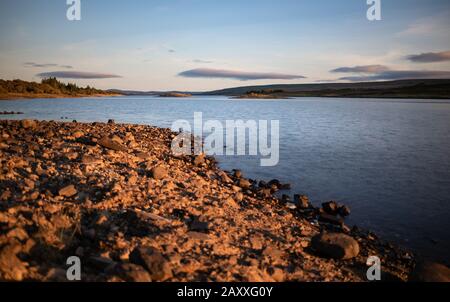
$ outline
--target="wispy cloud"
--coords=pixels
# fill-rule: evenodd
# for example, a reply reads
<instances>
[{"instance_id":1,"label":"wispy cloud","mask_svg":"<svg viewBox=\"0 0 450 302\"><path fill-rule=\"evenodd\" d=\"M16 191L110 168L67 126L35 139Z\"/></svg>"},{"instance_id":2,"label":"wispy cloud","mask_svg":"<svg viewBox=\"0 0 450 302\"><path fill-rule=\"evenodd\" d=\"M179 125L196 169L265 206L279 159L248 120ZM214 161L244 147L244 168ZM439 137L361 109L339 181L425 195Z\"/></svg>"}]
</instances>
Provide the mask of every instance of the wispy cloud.
<instances>
[{"instance_id":1,"label":"wispy cloud","mask_svg":"<svg viewBox=\"0 0 450 302\"><path fill-rule=\"evenodd\" d=\"M391 80L414 79L445 79L450 78L450 71L422 70L393 70L387 66L381 65L369 65L365 66L345 67L340 67L332 70L329 72L338 73L352 73L356 75L343 77L339 78L339 80L354 81L374 81Z\"/></svg>"},{"instance_id":2,"label":"wispy cloud","mask_svg":"<svg viewBox=\"0 0 450 302\"><path fill-rule=\"evenodd\" d=\"M224 70L214 69L200 68L186 71L179 73L179 76L193 78L215 78L230 79L234 79L242 81L257 80L275 79L284 80L302 79L306 77L298 75L275 73L251 72L238 71L232 70Z\"/></svg>"},{"instance_id":3,"label":"wispy cloud","mask_svg":"<svg viewBox=\"0 0 450 302\"><path fill-rule=\"evenodd\" d=\"M194 63L205 64L210 64L214 62L212 61L199 59L195 59L191 61Z\"/></svg>"},{"instance_id":4,"label":"wispy cloud","mask_svg":"<svg viewBox=\"0 0 450 302\"><path fill-rule=\"evenodd\" d=\"M450 71L440 71L418 70L389 70L383 72L377 73L370 75L363 75L344 77L338 79L341 80L345 80L355 82L372 81L393 80L416 79L450 79Z\"/></svg>"},{"instance_id":5,"label":"wispy cloud","mask_svg":"<svg viewBox=\"0 0 450 302\"><path fill-rule=\"evenodd\" d=\"M340 67L332 70L329 72L338 73L377 73L387 71L390 69L386 66L382 65L364 65L364 66L344 67Z\"/></svg>"},{"instance_id":6,"label":"wispy cloud","mask_svg":"<svg viewBox=\"0 0 450 302\"><path fill-rule=\"evenodd\" d=\"M444 52L433 52L425 53L414 55L410 55L406 57L406 59L412 62L419 63L428 63L437 62L450 61L450 51L446 51Z\"/></svg>"},{"instance_id":7,"label":"wispy cloud","mask_svg":"<svg viewBox=\"0 0 450 302\"><path fill-rule=\"evenodd\" d=\"M413 21L408 27L396 35L401 37L412 36L448 36L448 28L449 24L448 21L450 17L450 10L446 10L435 15L424 17Z\"/></svg>"},{"instance_id":8,"label":"wispy cloud","mask_svg":"<svg viewBox=\"0 0 450 302\"><path fill-rule=\"evenodd\" d=\"M35 76L37 76L42 78L57 77L55 78L77 79L100 79L117 78L121 78L121 76L113 74L109 74L93 72L68 71L56 71L54 72L50 72L40 73Z\"/></svg>"},{"instance_id":9,"label":"wispy cloud","mask_svg":"<svg viewBox=\"0 0 450 302\"><path fill-rule=\"evenodd\" d=\"M47 63L41 64L43 63L30 62L26 62L23 64L25 67L34 68L46 68L57 67L67 69L72 69L73 67L74 66L66 65L61 65L53 63Z\"/></svg>"}]
</instances>

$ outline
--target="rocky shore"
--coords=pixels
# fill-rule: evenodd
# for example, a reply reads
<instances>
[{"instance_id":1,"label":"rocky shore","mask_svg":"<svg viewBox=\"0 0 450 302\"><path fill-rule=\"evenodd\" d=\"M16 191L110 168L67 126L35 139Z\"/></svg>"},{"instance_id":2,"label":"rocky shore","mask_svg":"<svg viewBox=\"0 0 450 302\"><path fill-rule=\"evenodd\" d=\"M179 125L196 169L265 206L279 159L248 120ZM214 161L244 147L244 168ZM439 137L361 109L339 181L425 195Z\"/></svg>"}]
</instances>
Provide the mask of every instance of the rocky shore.
<instances>
[{"instance_id":1,"label":"rocky shore","mask_svg":"<svg viewBox=\"0 0 450 302\"><path fill-rule=\"evenodd\" d=\"M31 280L44 281L66 281L67 257L78 256L82 261L82 281L366 281L367 260L370 255L381 258L383 281L429 280L426 274L448 278L448 268L434 264L416 265L417 260L414 255L379 239L372 233L346 226L343 218L351 213L348 207L332 202L324 203L321 208L314 208L305 195L275 197L274 192L289 188L278 181L258 181L246 179L241 171L226 172L219 169L214 158L203 156L173 156L169 150L175 134L169 130L148 126L115 124L112 120L107 123L12 121L2 120L0 126L0 280L13 281Z\"/></svg>"}]
</instances>

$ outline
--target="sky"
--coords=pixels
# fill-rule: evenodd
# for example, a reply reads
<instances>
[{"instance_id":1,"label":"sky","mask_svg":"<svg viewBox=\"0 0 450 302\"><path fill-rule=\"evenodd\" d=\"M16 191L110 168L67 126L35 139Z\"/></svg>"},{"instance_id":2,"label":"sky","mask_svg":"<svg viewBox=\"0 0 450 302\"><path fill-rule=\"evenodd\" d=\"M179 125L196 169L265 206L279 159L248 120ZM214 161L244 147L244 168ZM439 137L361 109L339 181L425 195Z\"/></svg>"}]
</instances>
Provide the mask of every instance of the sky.
<instances>
[{"instance_id":1,"label":"sky","mask_svg":"<svg viewBox=\"0 0 450 302\"><path fill-rule=\"evenodd\" d=\"M113 88L133 90L160 91L164 90L203 91L239 86L274 84L373 81L409 78L450 78L450 0L381 0L381 21L369 21L366 16L369 7L365 0L225 0L81 0L81 21L69 21L65 15L69 6L65 0L0 0L0 78L40 81L42 77L56 76L63 81L105 89Z\"/></svg>"}]
</instances>

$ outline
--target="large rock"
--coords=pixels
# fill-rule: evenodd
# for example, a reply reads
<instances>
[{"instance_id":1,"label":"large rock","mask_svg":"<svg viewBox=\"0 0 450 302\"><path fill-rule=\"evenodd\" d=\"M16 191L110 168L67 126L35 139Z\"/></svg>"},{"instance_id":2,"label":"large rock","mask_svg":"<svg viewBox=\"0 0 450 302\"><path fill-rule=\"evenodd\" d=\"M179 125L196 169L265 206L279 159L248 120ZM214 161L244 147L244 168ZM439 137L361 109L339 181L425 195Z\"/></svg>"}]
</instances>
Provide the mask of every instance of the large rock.
<instances>
[{"instance_id":1,"label":"large rock","mask_svg":"<svg viewBox=\"0 0 450 302\"><path fill-rule=\"evenodd\" d=\"M296 194L295 196L294 194L294 203L298 205L298 207L302 209L306 209L310 208L311 205L308 197L304 195L300 195Z\"/></svg>"},{"instance_id":2,"label":"large rock","mask_svg":"<svg viewBox=\"0 0 450 302\"><path fill-rule=\"evenodd\" d=\"M169 263L158 250L152 247L138 247L132 251L130 255L130 260L131 262L142 266L147 269L150 274L152 280L159 281L164 281L170 279L172 276L172 271Z\"/></svg>"},{"instance_id":3,"label":"large rock","mask_svg":"<svg viewBox=\"0 0 450 302\"><path fill-rule=\"evenodd\" d=\"M168 171L162 166L156 166L158 167L154 167L151 171L152 177L157 180L161 180L166 178L168 175Z\"/></svg>"},{"instance_id":4,"label":"large rock","mask_svg":"<svg viewBox=\"0 0 450 302\"><path fill-rule=\"evenodd\" d=\"M126 147L109 138L110 137L104 137L98 141L98 144L103 147L109 149L116 151L126 151L127 149Z\"/></svg>"},{"instance_id":5,"label":"large rock","mask_svg":"<svg viewBox=\"0 0 450 302\"><path fill-rule=\"evenodd\" d=\"M338 213L339 205L334 201L330 201L322 204L322 209L327 213L331 215L337 215Z\"/></svg>"},{"instance_id":6,"label":"large rock","mask_svg":"<svg viewBox=\"0 0 450 302\"><path fill-rule=\"evenodd\" d=\"M317 251L317 253L326 257L337 259L341 259L345 260L354 258L359 255L360 250L359 245L357 241L351 237L347 235L338 233L323 233L312 238L311 245L312 248Z\"/></svg>"},{"instance_id":7,"label":"large rock","mask_svg":"<svg viewBox=\"0 0 450 302\"><path fill-rule=\"evenodd\" d=\"M414 282L450 282L450 270L447 266L440 264L432 262L426 261L422 261L417 264L415 268L411 273L409 277L409 281Z\"/></svg>"},{"instance_id":8,"label":"large rock","mask_svg":"<svg viewBox=\"0 0 450 302\"><path fill-rule=\"evenodd\" d=\"M69 185L59 190L59 195L65 197L71 197L77 194L77 191L74 185Z\"/></svg>"},{"instance_id":9,"label":"large rock","mask_svg":"<svg viewBox=\"0 0 450 302\"><path fill-rule=\"evenodd\" d=\"M319 221L321 222L328 223L339 226L341 226L344 224L344 220L342 218L328 214L324 213L321 213L319 217Z\"/></svg>"},{"instance_id":10,"label":"large rock","mask_svg":"<svg viewBox=\"0 0 450 302\"><path fill-rule=\"evenodd\" d=\"M125 264L118 265L116 268L117 273L125 279L125 281L130 282L151 282L152 280L151 276L150 275L142 266L134 264L129 263L125 263Z\"/></svg>"},{"instance_id":11,"label":"large rock","mask_svg":"<svg viewBox=\"0 0 450 302\"><path fill-rule=\"evenodd\" d=\"M25 129L35 129L37 126L37 122L33 120L22 120L21 122L21 126Z\"/></svg>"},{"instance_id":12,"label":"large rock","mask_svg":"<svg viewBox=\"0 0 450 302\"><path fill-rule=\"evenodd\" d=\"M245 179L243 179L243 178L239 180L239 187L243 188L244 189L249 189L251 186L251 184L249 180Z\"/></svg>"}]
</instances>

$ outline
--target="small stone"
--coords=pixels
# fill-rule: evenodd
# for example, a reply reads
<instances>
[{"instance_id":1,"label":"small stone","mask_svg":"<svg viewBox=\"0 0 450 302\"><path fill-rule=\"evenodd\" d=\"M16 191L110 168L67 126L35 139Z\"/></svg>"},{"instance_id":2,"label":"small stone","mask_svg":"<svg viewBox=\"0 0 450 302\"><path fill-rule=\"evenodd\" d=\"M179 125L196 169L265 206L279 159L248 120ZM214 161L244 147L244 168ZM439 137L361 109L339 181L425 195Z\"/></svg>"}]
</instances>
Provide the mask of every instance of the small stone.
<instances>
[{"instance_id":1,"label":"small stone","mask_svg":"<svg viewBox=\"0 0 450 302\"><path fill-rule=\"evenodd\" d=\"M168 172L165 168L161 166L157 166L151 170L152 177L157 180L161 180L166 178L168 176Z\"/></svg>"},{"instance_id":2,"label":"small stone","mask_svg":"<svg viewBox=\"0 0 450 302\"><path fill-rule=\"evenodd\" d=\"M138 247L130 253L130 262L144 266L150 274L152 280L159 281L165 281L172 278L172 271L169 263L158 250L152 247Z\"/></svg>"},{"instance_id":3,"label":"small stone","mask_svg":"<svg viewBox=\"0 0 450 302\"><path fill-rule=\"evenodd\" d=\"M343 217L347 217L348 216L351 214L351 211L349 207L344 205L344 206L339 207L338 212L339 215Z\"/></svg>"},{"instance_id":4,"label":"small stone","mask_svg":"<svg viewBox=\"0 0 450 302\"><path fill-rule=\"evenodd\" d=\"M84 135L84 133L83 132L78 130L79 131L75 131L72 136L77 139L83 137Z\"/></svg>"},{"instance_id":5,"label":"small stone","mask_svg":"<svg viewBox=\"0 0 450 302\"><path fill-rule=\"evenodd\" d=\"M151 276L150 275L142 266L130 263L123 263L125 264L118 265L115 269L119 275L123 277L127 282L151 282L152 280Z\"/></svg>"},{"instance_id":6,"label":"small stone","mask_svg":"<svg viewBox=\"0 0 450 302\"><path fill-rule=\"evenodd\" d=\"M240 192L237 192L235 195L235 200L238 202L242 202L244 199L244 194Z\"/></svg>"},{"instance_id":7,"label":"small stone","mask_svg":"<svg viewBox=\"0 0 450 302\"><path fill-rule=\"evenodd\" d=\"M335 216L324 213L321 213L319 217L319 221L321 222L333 224L338 226L342 226L344 222L343 219L340 218Z\"/></svg>"},{"instance_id":8,"label":"small stone","mask_svg":"<svg viewBox=\"0 0 450 302\"><path fill-rule=\"evenodd\" d=\"M106 137L104 137L98 141L98 144L103 147L109 149L116 151L126 151L127 149L126 147L120 144L105 136Z\"/></svg>"},{"instance_id":9,"label":"small stone","mask_svg":"<svg viewBox=\"0 0 450 302\"><path fill-rule=\"evenodd\" d=\"M322 206L323 210L327 213L331 215L337 215L338 208L338 204L334 201L329 201L331 202L323 203Z\"/></svg>"},{"instance_id":10,"label":"small stone","mask_svg":"<svg viewBox=\"0 0 450 302\"><path fill-rule=\"evenodd\" d=\"M22 120L21 122L21 126L25 129L35 129L37 126L37 122L33 120Z\"/></svg>"},{"instance_id":11,"label":"small stone","mask_svg":"<svg viewBox=\"0 0 450 302\"><path fill-rule=\"evenodd\" d=\"M22 241L28 239L28 235L26 231L22 228L15 228L7 233L7 237L10 238L16 238Z\"/></svg>"},{"instance_id":12,"label":"small stone","mask_svg":"<svg viewBox=\"0 0 450 302\"><path fill-rule=\"evenodd\" d=\"M240 179L242 176L242 172L239 170L234 170L234 176L235 178Z\"/></svg>"},{"instance_id":13,"label":"small stone","mask_svg":"<svg viewBox=\"0 0 450 302\"><path fill-rule=\"evenodd\" d=\"M59 195L65 197L71 197L77 194L77 191L74 185L69 185L59 190Z\"/></svg>"},{"instance_id":14,"label":"small stone","mask_svg":"<svg viewBox=\"0 0 450 302\"><path fill-rule=\"evenodd\" d=\"M348 260L358 256L360 250L358 242L350 236L344 234L334 233L323 233L312 238L311 245L313 249L317 251L321 255L336 259Z\"/></svg>"},{"instance_id":15,"label":"small stone","mask_svg":"<svg viewBox=\"0 0 450 302\"><path fill-rule=\"evenodd\" d=\"M252 186L251 185L250 181L249 181L245 179L240 179L239 182L239 187L243 188L244 189L248 189Z\"/></svg>"},{"instance_id":16,"label":"small stone","mask_svg":"<svg viewBox=\"0 0 450 302\"><path fill-rule=\"evenodd\" d=\"M193 162L195 166L200 166L204 164L205 162L205 154L201 154L195 157Z\"/></svg>"},{"instance_id":17,"label":"small stone","mask_svg":"<svg viewBox=\"0 0 450 302\"><path fill-rule=\"evenodd\" d=\"M294 196L294 203L296 203L300 209L306 209L310 208L311 205L308 197L304 195L301 195L297 194L295 195Z\"/></svg>"},{"instance_id":18,"label":"small stone","mask_svg":"<svg viewBox=\"0 0 450 302\"><path fill-rule=\"evenodd\" d=\"M115 124L115 120L113 119L109 119L108 122L108 124L113 125L111 124Z\"/></svg>"},{"instance_id":19,"label":"small stone","mask_svg":"<svg viewBox=\"0 0 450 302\"><path fill-rule=\"evenodd\" d=\"M257 236L254 236L250 238L250 243L252 248L256 250L262 250L263 248L263 242L261 238Z\"/></svg>"},{"instance_id":20,"label":"small stone","mask_svg":"<svg viewBox=\"0 0 450 302\"><path fill-rule=\"evenodd\" d=\"M288 202L287 204L286 202L286 207L291 210L293 210L297 209L297 206L293 203Z\"/></svg>"},{"instance_id":21,"label":"small stone","mask_svg":"<svg viewBox=\"0 0 450 302\"><path fill-rule=\"evenodd\" d=\"M209 226L208 222L201 221L200 218L196 217L196 219L195 217L191 223L190 222L189 229L191 231L202 232L206 232L209 230Z\"/></svg>"},{"instance_id":22,"label":"small stone","mask_svg":"<svg viewBox=\"0 0 450 302\"><path fill-rule=\"evenodd\" d=\"M219 174L219 175L221 178L222 182L226 183L230 183L232 182L231 178L224 172L222 170Z\"/></svg>"}]
</instances>

